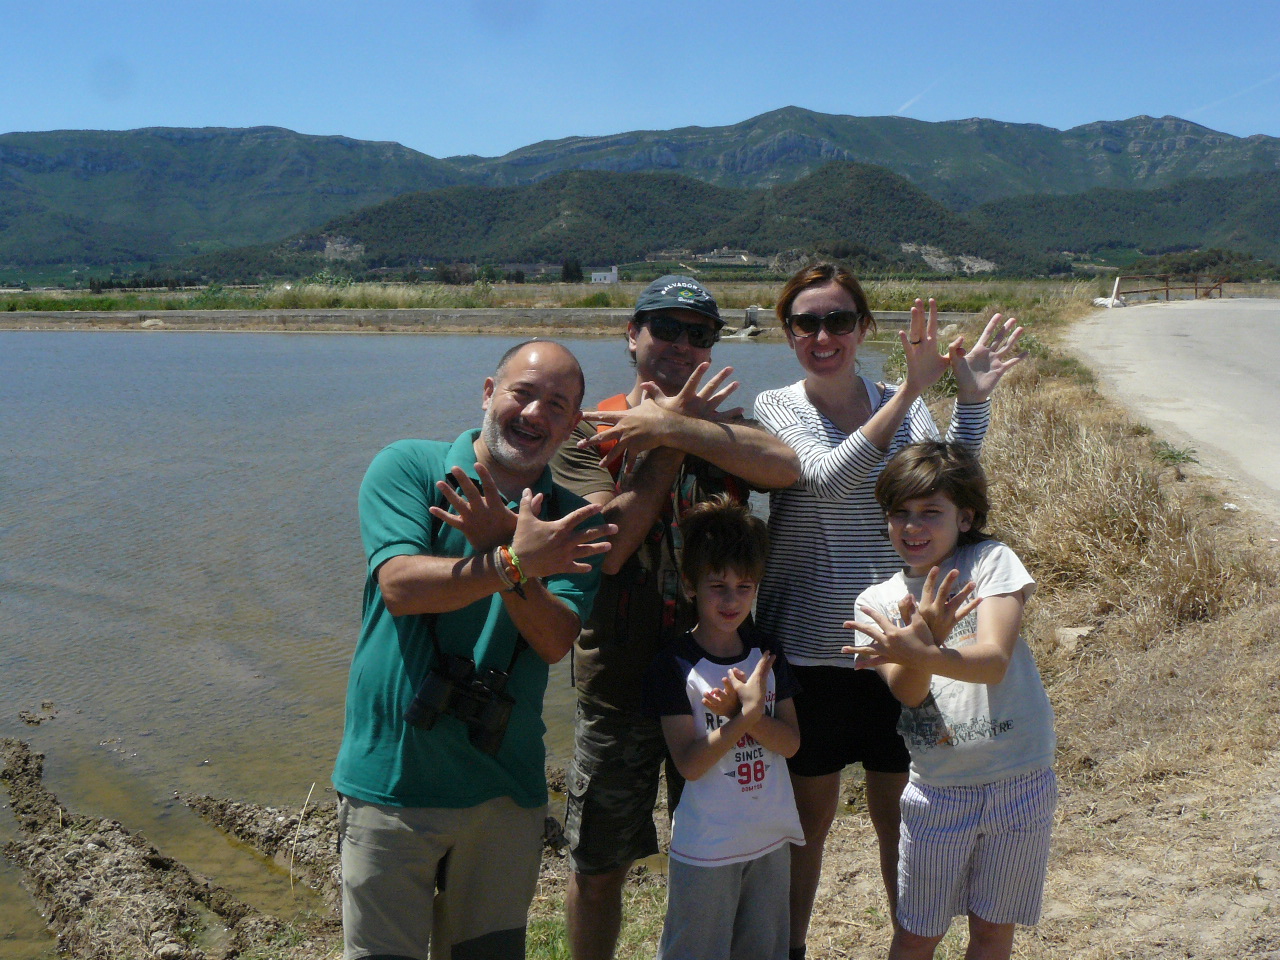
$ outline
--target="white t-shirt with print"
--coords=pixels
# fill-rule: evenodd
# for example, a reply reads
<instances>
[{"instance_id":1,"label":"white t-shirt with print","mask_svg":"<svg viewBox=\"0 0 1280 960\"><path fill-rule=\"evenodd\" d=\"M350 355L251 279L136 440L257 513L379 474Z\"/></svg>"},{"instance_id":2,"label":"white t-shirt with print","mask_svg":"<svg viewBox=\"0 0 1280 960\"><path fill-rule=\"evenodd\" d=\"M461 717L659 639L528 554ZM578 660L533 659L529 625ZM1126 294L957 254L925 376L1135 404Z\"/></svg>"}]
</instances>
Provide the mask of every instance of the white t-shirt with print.
<instances>
[{"instance_id":1,"label":"white t-shirt with print","mask_svg":"<svg viewBox=\"0 0 1280 960\"><path fill-rule=\"evenodd\" d=\"M674 812L669 857L696 866L719 866L756 859L787 843L802 845L804 841L785 759L747 734L699 779L687 782ZM730 669L737 668L749 677L765 651L778 652L770 642L745 631L746 649L742 657L718 658L704 651L688 632L669 646L652 666L645 677L646 707L653 716L693 715L703 736L729 721L705 709L701 700L709 690L718 689ZM774 717L777 701L793 698L797 685L784 657L779 655L769 677L764 713Z\"/></svg>"},{"instance_id":2,"label":"white t-shirt with print","mask_svg":"<svg viewBox=\"0 0 1280 960\"><path fill-rule=\"evenodd\" d=\"M938 786L979 785L1052 766L1055 745L1052 709L1029 647L1021 636L1016 641L1006 674L999 684L968 683L934 675L928 697L918 707L903 706L898 728L911 754L911 779ZM961 547L939 567L941 577L954 568L959 570L958 587L975 580L977 598L1020 593L1025 603L1034 594L1035 582L1014 552L1000 541L989 540ZM878 609L890 622L901 623L898 602L909 592L919 600L925 577L907 577L903 571L863 592L857 602ZM945 645L956 650L976 640L977 609L957 623ZM871 619L859 609L857 619L870 624Z\"/></svg>"}]
</instances>

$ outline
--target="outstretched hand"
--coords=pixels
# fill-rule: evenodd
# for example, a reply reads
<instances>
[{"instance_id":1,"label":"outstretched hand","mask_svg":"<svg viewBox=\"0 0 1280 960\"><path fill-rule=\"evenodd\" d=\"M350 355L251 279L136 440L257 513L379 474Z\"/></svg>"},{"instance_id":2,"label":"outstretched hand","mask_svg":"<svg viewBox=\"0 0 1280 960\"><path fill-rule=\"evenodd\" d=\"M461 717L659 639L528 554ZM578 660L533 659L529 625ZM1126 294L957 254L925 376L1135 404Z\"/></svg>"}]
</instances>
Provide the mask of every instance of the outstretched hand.
<instances>
[{"instance_id":1,"label":"outstretched hand","mask_svg":"<svg viewBox=\"0 0 1280 960\"><path fill-rule=\"evenodd\" d=\"M926 308L924 301L918 298L913 303L909 325L907 331L899 331L907 369L906 386L915 393L922 393L939 381L947 369L950 362L949 355L939 352L936 301L930 297Z\"/></svg>"},{"instance_id":2,"label":"outstretched hand","mask_svg":"<svg viewBox=\"0 0 1280 960\"><path fill-rule=\"evenodd\" d=\"M863 634L868 638L861 645L844 645L841 652L860 656L859 667L874 667L889 663L901 664L910 667L917 667L936 647L932 634L918 610L913 610L910 618L904 625L894 624L880 611L870 605L862 605L859 609L873 620L871 624L860 621L846 621L843 626Z\"/></svg>"},{"instance_id":3,"label":"outstretched hand","mask_svg":"<svg viewBox=\"0 0 1280 960\"><path fill-rule=\"evenodd\" d=\"M482 464L476 462L475 469L480 482L478 486L461 466L455 466L450 472L452 482L445 480L436 481L436 488L455 512L433 505L428 508L433 517L463 533L468 542L477 553L484 553L501 544L510 542L516 530L518 516L506 504L489 470ZM541 507L541 494L533 508L536 513Z\"/></svg>"},{"instance_id":4,"label":"outstretched hand","mask_svg":"<svg viewBox=\"0 0 1280 960\"><path fill-rule=\"evenodd\" d=\"M744 412L744 407L737 407L722 411L718 410L722 402L739 388L740 382L735 380L724 384L734 371L733 366L726 366L708 380L705 384L701 384L702 378L710 368L710 361L704 361L695 368L682 388L673 396L667 397L655 382L647 381L641 385L642 394L655 400L659 405L672 412L692 417L723 422L740 418Z\"/></svg>"},{"instance_id":5,"label":"outstretched hand","mask_svg":"<svg viewBox=\"0 0 1280 960\"><path fill-rule=\"evenodd\" d=\"M695 369L679 392L668 398L655 384L647 382L641 385L642 401L637 405L621 411L586 410L582 416L585 421L611 425L578 442L578 447L585 449L613 443L612 448L600 459L603 466L610 467L618 462L629 463L645 451L664 446L675 446L684 419L701 419L721 422L742 416L743 408L720 412L719 405L739 387L737 380L720 387L732 372L732 367L726 367L700 387L701 379L710 365L705 361Z\"/></svg>"},{"instance_id":6,"label":"outstretched hand","mask_svg":"<svg viewBox=\"0 0 1280 960\"><path fill-rule=\"evenodd\" d=\"M765 712L768 689L768 680L777 655L766 651L761 656L750 676L744 678L741 670L733 670L725 679L739 699L741 713L754 721L759 719Z\"/></svg>"},{"instance_id":7,"label":"outstretched hand","mask_svg":"<svg viewBox=\"0 0 1280 960\"><path fill-rule=\"evenodd\" d=\"M971 598L977 584L971 579L952 595L951 591L959 577L959 571L953 568L939 581L940 569L935 566L930 569L923 585L919 602L909 594L900 601L903 622L908 623L917 610L928 628L934 643L938 646L943 646L956 624L976 608L981 603L981 598Z\"/></svg>"},{"instance_id":8,"label":"outstretched hand","mask_svg":"<svg viewBox=\"0 0 1280 960\"><path fill-rule=\"evenodd\" d=\"M531 579L566 573L587 573L592 569L586 558L610 551L611 545L608 539L619 530L615 524L603 524L578 530L580 524L601 512L601 505L588 504L557 520L545 521L539 519L542 497L527 488L522 493L511 549L519 557L521 571L526 578Z\"/></svg>"},{"instance_id":9,"label":"outstretched hand","mask_svg":"<svg viewBox=\"0 0 1280 960\"><path fill-rule=\"evenodd\" d=\"M1028 355L1026 351L1016 352L1016 346L1024 330L1012 316L1002 322L1002 315L997 313L990 319L972 350L965 350L962 336L949 345L948 356L957 383L957 399L963 403L978 403L989 399L1004 374Z\"/></svg>"}]
</instances>

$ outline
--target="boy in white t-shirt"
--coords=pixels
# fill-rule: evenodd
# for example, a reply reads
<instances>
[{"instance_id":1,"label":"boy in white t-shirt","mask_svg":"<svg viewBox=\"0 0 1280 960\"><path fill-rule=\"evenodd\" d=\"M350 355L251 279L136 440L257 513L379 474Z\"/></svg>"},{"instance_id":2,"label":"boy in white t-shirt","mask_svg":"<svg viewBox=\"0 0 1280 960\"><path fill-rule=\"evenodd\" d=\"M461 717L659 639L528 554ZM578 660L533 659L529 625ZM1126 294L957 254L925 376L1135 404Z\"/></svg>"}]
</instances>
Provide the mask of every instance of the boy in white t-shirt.
<instances>
[{"instance_id":1,"label":"boy in white t-shirt","mask_svg":"<svg viewBox=\"0 0 1280 960\"><path fill-rule=\"evenodd\" d=\"M1057 791L1052 765L1055 746L1052 710L1031 653L1020 632L1024 606L1036 584L1012 550L982 532L989 510L985 475L975 458L959 445L925 441L902 449L884 468L874 492L887 517L888 537L906 566L898 575L863 592L857 601L858 619L844 625L867 635L865 644L843 648L879 671L904 707L898 727L912 756L910 782L901 800L902 828L899 853L898 928L890 950L890 960L930 959L955 915L968 915L970 960L1008 960L1016 924L1038 923Z\"/></svg>"},{"instance_id":2,"label":"boy in white t-shirt","mask_svg":"<svg viewBox=\"0 0 1280 960\"><path fill-rule=\"evenodd\" d=\"M687 782L673 816L669 866L668 903L658 960L729 958L736 960L786 960L789 940L788 915L790 844L804 843L785 759L797 751L800 740L792 699L796 689L792 673L774 644L743 624L751 612L769 548L767 527L744 506L724 496L695 506L679 519L684 545L682 569L686 589L696 597L697 625L657 657L644 682L647 711L659 718L672 760Z\"/></svg>"}]
</instances>

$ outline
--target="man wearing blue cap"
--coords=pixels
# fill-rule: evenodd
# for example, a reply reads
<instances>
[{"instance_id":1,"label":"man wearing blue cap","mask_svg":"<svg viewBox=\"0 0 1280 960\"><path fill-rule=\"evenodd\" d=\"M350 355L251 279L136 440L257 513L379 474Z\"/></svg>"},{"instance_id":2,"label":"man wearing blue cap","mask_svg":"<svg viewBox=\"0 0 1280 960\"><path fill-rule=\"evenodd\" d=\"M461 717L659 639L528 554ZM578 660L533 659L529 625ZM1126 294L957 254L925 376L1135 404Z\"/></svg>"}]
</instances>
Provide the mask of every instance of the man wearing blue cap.
<instances>
[{"instance_id":1,"label":"man wearing blue cap","mask_svg":"<svg viewBox=\"0 0 1280 960\"><path fill-rule=\"evenodd\" d=\"M602 401L581 423L551 463L557 481L587 500L604 506L604 518L617 526L593 611L574 646L574 680L578 695L573 763L566 772L566 826L573 866L566 898L569 945L574 960L613 957L621 922L621 890L632 862L659 852L653 813L666 748L659 723L641 713L641 679L661 647L693 625L693 607L682 590L679 572L681 513L693 504L724 492L743 500L750 490L787 487L799 478L798 458L781 440L741 419L741 410L719 411L719 406L738 384L722 385L732 372L729 367L702 383L723 321L712 293L690 276L663 276L641 292L625 335L637 378L631 391Z\"/></svg>"}]
</instances>

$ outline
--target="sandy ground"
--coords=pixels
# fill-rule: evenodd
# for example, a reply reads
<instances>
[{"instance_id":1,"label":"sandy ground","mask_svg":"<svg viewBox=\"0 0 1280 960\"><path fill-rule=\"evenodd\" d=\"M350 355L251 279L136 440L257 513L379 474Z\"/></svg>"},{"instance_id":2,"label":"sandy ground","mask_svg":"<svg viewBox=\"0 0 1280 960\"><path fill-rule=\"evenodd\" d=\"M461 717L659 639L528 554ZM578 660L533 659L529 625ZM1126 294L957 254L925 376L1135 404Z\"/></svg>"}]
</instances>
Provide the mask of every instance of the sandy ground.
<instances>
[{"instance_id":1,"label":"sandy ground","mask_svg":"<svg viewBox=\"0 0 1280 960\"><path fill-rule=\"evenodd\" d=\"M1019 932L1014 957L1096 960L1103 958L1280 958L1280 799L1274 789L1280 766L1273 760L1246 783L1169 795L1149 807L1136 805L1131 797L1062 793L1042 924ZM165 960L202 960L243 955L281 960L333 960L341 951L336 912L285 925L235 899L213 881L195 875L116 822L79 817L61 808L40 783L41 759L16 740L0 741L3 776L24 834L4 851L24 867L32 890L45 907L63 953L80 958L155 957ZM814 959L883 957L889 938L871 828L854 784L832 831L808 949ZM338 875L333 808L280 809L205 797L184 800L215 825L264 853L318 890L330 908L336 903ZM557 918L568 863L554 842L544 849L542 879L535 906ZM638 867L631 878L634 888L662 885L661 878ZM939 956L958 957L961 925L956 923Z\"/></svg>"}]
</instances>

